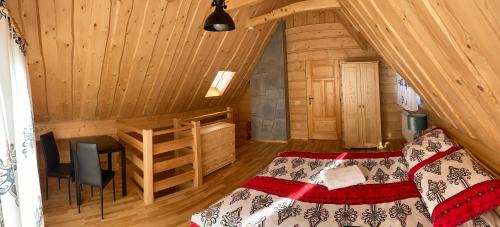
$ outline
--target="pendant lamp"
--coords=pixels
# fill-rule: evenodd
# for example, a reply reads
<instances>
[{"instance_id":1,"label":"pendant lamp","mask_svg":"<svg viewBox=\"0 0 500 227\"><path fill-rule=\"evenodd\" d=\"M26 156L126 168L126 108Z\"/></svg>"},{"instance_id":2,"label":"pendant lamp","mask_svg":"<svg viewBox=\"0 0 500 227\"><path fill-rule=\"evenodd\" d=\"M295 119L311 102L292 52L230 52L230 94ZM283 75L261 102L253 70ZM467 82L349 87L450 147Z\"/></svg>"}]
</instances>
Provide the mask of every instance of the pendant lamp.
<instances>
[{"instance_id":1,"label":"pendant lamp","mask_svg":"<svg viewBox=\"0 0 500 227\"><path fill-rule=\"evenodd\" d=\"M230 31L235 29L235 25L233 20L230 15L226 12L223 10L227 8L227 7L224 0L213 0L212 5L215 9L207 18L204 25L204 30L209 31L215 32L219 32Z\"/></svg>"}]
</instances>

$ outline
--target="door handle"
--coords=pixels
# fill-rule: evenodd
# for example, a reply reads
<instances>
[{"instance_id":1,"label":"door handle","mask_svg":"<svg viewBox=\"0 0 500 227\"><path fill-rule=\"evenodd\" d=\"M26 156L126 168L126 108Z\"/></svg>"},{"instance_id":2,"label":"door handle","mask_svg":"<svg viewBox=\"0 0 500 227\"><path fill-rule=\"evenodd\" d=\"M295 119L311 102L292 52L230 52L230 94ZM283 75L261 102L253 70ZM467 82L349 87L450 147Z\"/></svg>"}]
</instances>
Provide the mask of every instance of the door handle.
<instances>
[{"instance_id":1,"label":"door handle","mask_svg":"<svg viewBox=\"0 0 500 227\"><path fill-rule=\"evenodd\" d=\"M312 103L312 100L314 100L314 97L310 97L308 98L309 100L309 105L313 104Z\"/></svg>"}]
</instances>

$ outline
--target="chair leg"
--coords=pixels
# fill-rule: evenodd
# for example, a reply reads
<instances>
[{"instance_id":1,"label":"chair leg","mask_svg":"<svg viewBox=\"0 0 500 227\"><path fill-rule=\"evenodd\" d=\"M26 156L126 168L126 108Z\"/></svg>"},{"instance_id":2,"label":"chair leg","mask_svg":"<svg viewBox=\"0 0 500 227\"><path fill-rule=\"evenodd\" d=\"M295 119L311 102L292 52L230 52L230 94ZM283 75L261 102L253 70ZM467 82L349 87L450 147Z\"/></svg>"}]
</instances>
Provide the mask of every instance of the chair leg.
<instances>
[{"instance_id":1,"label":"chair leg","mask_svg":"<svg viewBox=\"0 0 500 227\"><path fill-rule=\"evenodd\" d=\"M104 187L100 188L100 192L101 196L100 195L101 205L101 219L103 219L103 188Z\"/></svg>"},{"instance_id":2,"label":"chair leg","mask_svg":"<svg viewBox=\"0 0 500 227\"><path fill-rule=\"evenodd\" d=\"M60 190L61 189L60 184L60 178L58 178L58 189Z\"/></svg>"},{"instance_id":3,"label":"chair leg","mask_svg":"<svg viewBox=\"0 0 500 227\"><path fill-rule=\"evenodd\" d=\"M93 186L91 186L91 197L93 197Z\"/></svg>"},{"instance_id":4,"label":"chair leg","mask_svg":"<svg viewBox=\"0 0 500 227\"><path fill-rule=\"evenodd\" d=\"M115 191L115 176L113 176L113 183L112 181L113 185L113 201L116 202Z\"/></svg>"},{"instance_id":5,"label":"chair leg","mask_svg":"<svg viewBox=\"0 0 500 227\"><path fill-rule=\"evenodd\" d=\"M69 202L70 207L71 205L71 184L72 178L70 178L72 177L68 178L68 190Z\"/></svg>"},{"instance_id":6,"label":"chair leg","mask_svg":"<svg viewBox=\"0 0 500 227\"><path fill-rule=\"evenodd\" d=\"M46 200L48 200L48 176L46 176L45 179L46 193Z\"/></svg>"},{"instance_id":7,"label":"chair leg","mask_svg":"<svg viewBox=\"0 0 500 227\"><path fill-rule=\"evenodd\" d=\"M76 187L76 191L77 195L76 197L77 199L78 213L80 213L81 197L81 190L82 186L77 180L76 184L77 182Z\"/></svg>"}]
</instances>

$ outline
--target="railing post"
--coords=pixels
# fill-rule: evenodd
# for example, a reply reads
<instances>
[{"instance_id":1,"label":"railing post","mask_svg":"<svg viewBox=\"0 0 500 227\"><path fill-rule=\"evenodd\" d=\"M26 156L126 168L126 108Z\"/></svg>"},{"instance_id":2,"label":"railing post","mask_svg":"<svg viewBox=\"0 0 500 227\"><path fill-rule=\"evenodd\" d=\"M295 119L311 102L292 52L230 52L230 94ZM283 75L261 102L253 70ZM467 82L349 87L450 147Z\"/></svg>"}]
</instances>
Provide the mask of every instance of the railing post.
<instances>
[{"instance_id":1,"label":"railing post","mask_svg":"<svg viewBox=\"0 0 500 227\"><path fill-rule=\"evenodd\" d=\"M180 119L178 118L173 118L173 129L175 129L181 127L180 123ZM179 139L180 135L178 134L181 132L173 132L174 140L175 140ZM180 152L179 150L175 150L174 153L174 157L176 158L180 156ZM180 174L181 170L180 172L178 168L175 169L175 173L176 175Z\"/></svg>"},{"instance_id":2,"label":"railing post","mask_svg":"<svg viewBox=\"0 0 500 227\"><path fill-rule=\"evenodd\" d=\"M182 121L178 118L173 118L173 128L175 129L181 127L180 121ZM179 139L179 132L175 132L173 133L174 135L174 139Z\"/></svg>"},{"instance_id":3,"label":"railing post","mask_svg":"<svg viewBox=\"0 0 500 227\"><path fill-rule=\"evenodd\" d=\"M229 122L229 123L233 123L233 108L231 107L227 107L227 112L228 110L227 114L227 118Z\"/></svg>"},{"instance_id":4,"label":"railing post","mask_svg":"<svg viewBox=\"0 0 500 227\"><path fill-rule=\"evenodd\" d=\"M152 204L154 201L154 197L153 166L153 129L142 129L143 143L143 178L144 182L143 185L144 197L144 201L146 205Z\"/></svg>"},{"instance_id":5,"label":"railing post","mask_svg":"<svg viewBox=\"0 0 500 227\"><path fill-rule=\"evenodd\" d=\"M202 162L202 153L201 138L200 131L201 127L200 125L200 121L192 121L193 126L192 130L193 142L192 150L193 148L194 158L193 166L194 174L194 187L197 187L203 184Z\"/></svg>"}]
</instances>

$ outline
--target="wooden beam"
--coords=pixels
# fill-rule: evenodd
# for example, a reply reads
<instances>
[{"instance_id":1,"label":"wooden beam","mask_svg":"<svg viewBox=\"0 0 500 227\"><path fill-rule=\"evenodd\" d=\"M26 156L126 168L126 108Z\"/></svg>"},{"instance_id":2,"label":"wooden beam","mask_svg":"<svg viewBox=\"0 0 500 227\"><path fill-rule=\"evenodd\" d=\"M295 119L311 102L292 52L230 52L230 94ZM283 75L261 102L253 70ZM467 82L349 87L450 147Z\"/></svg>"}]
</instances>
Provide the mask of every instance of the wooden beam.
<instances>
[{"instance_id":1,"label":"wooden beam","mask_svg":"<svg viewBox=\"0 0 500 227\"><path fill-rule=\"evenodd\" d=\"M154 201L154 184L153 173L154 169L153 152L153 130L149 129L144 129L142 134L143 136L143 166L142 171L143 169L143 185L144 201L146 205L151 205Z\"/></svg>"},{"instance_id":2,"label":"wooden beam","mask_svg":"<svg viewBox=\"0 0 500 227\"><path fill-rule=\"evenodd\" d=\"M198 187L202 185L203 183L203 177L202 152L201 137L200 132L201 128L200 123L199 121L192 121L193 126L192 131L193 143L192 147L194 156L193 168L194 172L194 187Z\"/></svg>"},{"instance_id":3,"label":"wooden beam","mask_svg":"<svg viewBox=\"0 0 500 227\"><path fill-rule=\"evenodd\" d=\"M128 145L134 148L138 151L143 152L143 143L139 140L126 133L121 131L122 130L118 130L117 135L121 143Z\"/></svg>"},{"instance_id":4,"label":"wooden beam","mask_svg":"<svg viewBox=\"0 0 500 227\"><path fill-rule=\"evenodd\" d=\"M263 1L264 0L226 0L227 10L237 9L238 8L254 5L259 3Z\"/></svg>"},{"instance_id":5,"label":"wooden beam","mask_svg":"<svg viewBox=\"0 0 500 227\"><path fill-rule=\"evenodd\" d=\"M126 158L135 165L135 166L141 170L143 170L143 162L141 158L140 158L131 151L127 152L126 153ZM142 185L142 180L141 183Z\"/></svg>"},{"instance_id":6,"label":"wooden beam","mask_svg":"<svg viewBox=\"0 0 500 227\"><path fill-rule=\"evenodd\" d=\"M154 151L154 155L162 154L168 152L174 151L183 148L187 147L192 145L193 141L193 137L191 136L187 136L189 137L186 137L161 143L154 144L153 147Z\"/></svg>"},{"instance_id":7,"label":"wooden beam","mask_svg":"<svg viewBox=\"0 0 500 227\"><path fill-rule=\"evenodd\" d=\"M194 154L192 153L190 154L184 155L179 157L159 162L155 163L154 166L154 173L159 173L168 170L180 167L194 162Z\"/></svg>"},{"instance_id":8,"label":"wooden beam","mask_svg":"<svg viewBox=\"0 0 500 227\"><path fill-rule=\"evenodd\" d=\"M291 4L274 10L269 13L265 14L252 18L247 22L246 27L253 27L271 21L283 18L290 15L301 12L317 10L333 8L341 8L337 0L305 0L307 1L302 1Z\"/></svg>"},{"instance_id":9,"label":"wooden beam","mask_svg":"<svg viewBox=\"0 0 500 227\"><path fill-rule=\"evenodd\" d=\"M156 192L176 186L184 183L193 179L195 175L194 171L190 171L182 174L171 177L158 181L154 183L154 192Z\"/></svg>"}]
</instances>

